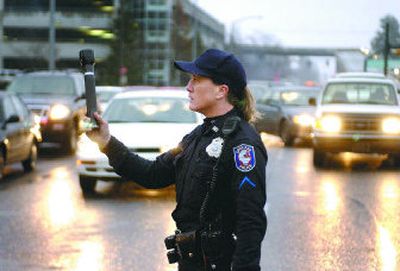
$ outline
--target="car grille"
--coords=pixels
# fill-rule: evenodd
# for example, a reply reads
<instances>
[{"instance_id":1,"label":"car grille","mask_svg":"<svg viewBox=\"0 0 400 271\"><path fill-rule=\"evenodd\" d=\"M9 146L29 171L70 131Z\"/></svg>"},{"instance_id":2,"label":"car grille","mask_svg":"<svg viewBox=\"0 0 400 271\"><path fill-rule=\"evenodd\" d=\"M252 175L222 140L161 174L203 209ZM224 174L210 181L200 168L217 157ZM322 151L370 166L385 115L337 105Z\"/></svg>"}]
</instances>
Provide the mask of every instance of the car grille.
<instances>
[{"instance_id":1,"label":"car grille","mask_svg":"<svg viewBox=\"0 0 400 271\"><path fill-rule=\"evenodd\" d=\"M362 114L342 114L344 115L339 115L342 120L342 131L348 132L352 132L356 131L361 132L380 132L381 130L381 123L382 119L387 116L382 115Z\"/></svg>"},{"instance_id":2,"label":"car grille","mask_svg":"<svg viewBox=\"0 0 400 271\"><path fill-rule=\"evenodd\" d=\"M32 105L28 105L28 108L35 114L39 116L46 116L48 112L49 108L48 106L40 106Z\"/></svg>"}]
</instances>

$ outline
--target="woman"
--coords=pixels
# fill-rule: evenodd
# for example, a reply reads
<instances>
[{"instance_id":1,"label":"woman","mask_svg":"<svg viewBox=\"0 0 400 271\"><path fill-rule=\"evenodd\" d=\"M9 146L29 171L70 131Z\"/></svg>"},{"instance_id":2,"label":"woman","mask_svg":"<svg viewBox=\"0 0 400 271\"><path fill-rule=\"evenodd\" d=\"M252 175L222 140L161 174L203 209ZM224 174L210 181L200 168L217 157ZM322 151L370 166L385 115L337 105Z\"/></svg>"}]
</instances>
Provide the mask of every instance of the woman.
<instances>
[{"instance_id":1,"label":"woman","mask_svg":"<svg viewBox=\"0 0 400 271\"><path fill-rule=\"evenodd\" d=\"M110 134L107 123L98 114L94 115L100 127L87 133L89 137L99 145L101 150L108 156L110 164L118 174L148 188L161 188L175 184L177 204L172 216L176 223L178 231L172 239L180 271L213 270L260 270L261 243L265 234L267 223L264 208L266 197L265 170L267 161L267 153L259 135L249 123L254 117L255 112L253 99L247 87L246 74L241 64L233 54L216 49L208 49L193 62L175 61L175 68L192 75L187 85L190 109L205 115L204 123L185 136L176 148L160 155L155 161L149 161L128 150L125 146Z\"/></svg>"}]
</instances>

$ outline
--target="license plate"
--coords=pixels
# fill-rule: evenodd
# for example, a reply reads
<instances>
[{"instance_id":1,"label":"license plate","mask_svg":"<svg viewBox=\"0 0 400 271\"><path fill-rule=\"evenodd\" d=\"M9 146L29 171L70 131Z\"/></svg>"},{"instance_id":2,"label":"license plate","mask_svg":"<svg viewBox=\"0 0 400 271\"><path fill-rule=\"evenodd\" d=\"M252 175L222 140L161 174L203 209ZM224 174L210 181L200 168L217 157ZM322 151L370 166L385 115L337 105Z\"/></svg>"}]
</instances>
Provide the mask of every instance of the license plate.
<instances>
[{"instance_id":1,"label":"license plate","mask_svg":"<svg viewBox=\"0 0 400 271\"><path fill-rule=\"evenodd\" d=\"M52 128L54 129L52 130L63 130L64 128L64 124L53 124Z\"/></svg>"},{"instance_id":2,"label":"license plate","mask_svg":"<svg viewBox=\"0 0 400 271\"><path fill-rule=\"evenodd\" d=\"M370 150L370 144L368 143L362 142L358 142L360 143L353 143L352 147L352 151L355 152L369 152Z\"/></svg>"}]
</instances>

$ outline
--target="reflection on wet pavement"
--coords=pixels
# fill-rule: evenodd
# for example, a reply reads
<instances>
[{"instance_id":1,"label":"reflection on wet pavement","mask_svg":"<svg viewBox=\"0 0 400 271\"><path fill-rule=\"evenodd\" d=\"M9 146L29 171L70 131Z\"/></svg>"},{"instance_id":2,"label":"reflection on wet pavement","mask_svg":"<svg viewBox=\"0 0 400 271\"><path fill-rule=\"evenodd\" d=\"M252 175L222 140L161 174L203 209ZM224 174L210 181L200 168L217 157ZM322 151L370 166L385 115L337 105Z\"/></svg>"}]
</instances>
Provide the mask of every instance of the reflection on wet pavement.
<instances>
[{"instance_id":1,"label":"reflection on wet pavement","mask_svg":"<svg viewBox=\"0 0 400 271\"><path fill-rule=\"evenodd\" d=\"M138 189L134 183L114 183L98 182L96 194L90 197L82 197L73 159L50 157L46 163L48 169L39 168L36 173L22 174L21 166L0 184L0 270L18 270L39 271L56 270L169 271L176 270L176 265L168 264L163 239L174 233L175 225L170 215L175 206L175 194L173 188L159 191ZM316 170L312 164L312 150L303 147L283 148L276 138L267 137L269 160L267 171L268 206L268 233L263 243L262 270L363 270L374 270L393 271L399 270L400 226L400 185L398 168L382 167L384 157L359 155L347 153L333 157L331 167Z\"/></svg>"}]
</instances>

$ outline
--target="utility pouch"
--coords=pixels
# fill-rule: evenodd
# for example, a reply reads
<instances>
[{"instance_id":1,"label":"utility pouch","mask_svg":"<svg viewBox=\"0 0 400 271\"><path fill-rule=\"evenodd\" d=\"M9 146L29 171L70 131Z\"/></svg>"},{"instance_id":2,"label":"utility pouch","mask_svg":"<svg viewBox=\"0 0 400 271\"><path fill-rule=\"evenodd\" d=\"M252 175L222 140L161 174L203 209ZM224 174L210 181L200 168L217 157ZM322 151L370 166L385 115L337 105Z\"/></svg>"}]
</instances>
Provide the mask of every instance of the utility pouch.
<instances>
[{"instance_id":1,"label":"utility pouch","mask_svg":"<svg viewBox=\"0 0 400 271\"><path fill-rule=\"evenodd\" d=\"M222 231L203 231L200 238L201 242L201 248L204 256L208 258L217 258L221 256L222 256L223 246L224 244L223 235Z\"/></svg>"},{"instance_id":2,"label":"utility pouch","mask_svg":"<svg viewBox=\"0 0 400 271\"><path fill-rule=\"evenodd\" d=\"M174 235L168 236L164 241L166 247L168 251L167 254L168 260L171 264L183 259L189 259L198 256L199 252L198 243L198 235L197 231L193 231L182 233L180 231L176 231Z\"/></svg>"}]
</instances>

